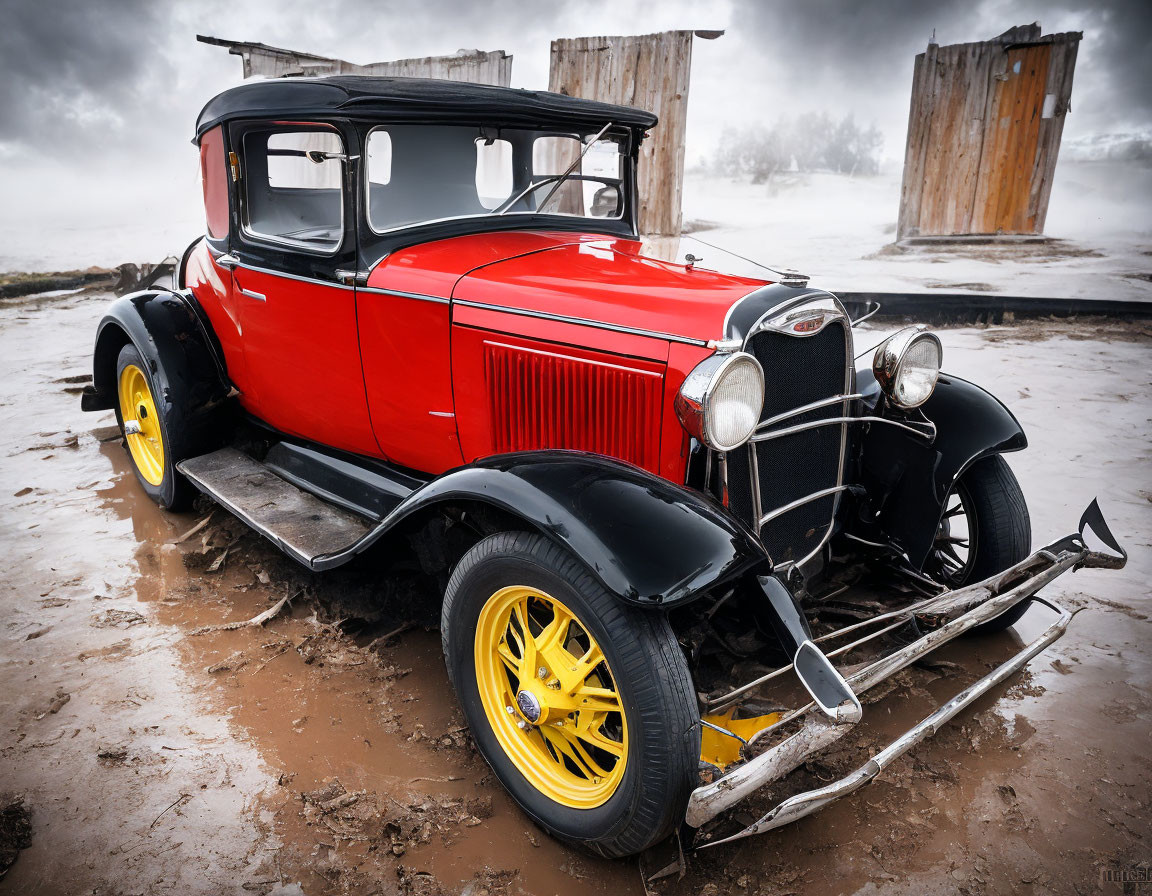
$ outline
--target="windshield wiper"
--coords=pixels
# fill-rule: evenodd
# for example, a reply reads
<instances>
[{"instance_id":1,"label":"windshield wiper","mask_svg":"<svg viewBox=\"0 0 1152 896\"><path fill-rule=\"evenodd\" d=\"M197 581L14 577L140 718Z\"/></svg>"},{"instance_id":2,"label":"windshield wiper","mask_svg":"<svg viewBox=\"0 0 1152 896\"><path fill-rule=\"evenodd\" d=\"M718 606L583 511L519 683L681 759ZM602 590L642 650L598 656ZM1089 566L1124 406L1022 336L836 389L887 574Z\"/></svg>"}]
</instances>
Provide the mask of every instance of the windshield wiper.
<instances>
[{"instance_id":1,"label":"windshield wiper","mask_svg":"<svg viewBox=\"0 0 1152 896\"><path fill-rule=\"evenodd\" d=\"M518 202L527 195L549 181L555 179L556 183L534 211L539 212L546 206L556 192L568 179L577 168L590 150L614 124L609 121L588 143L568 168L558 177L554 176L526 187L509 202L496 215L501 216L505 214Z\"/></svg>"}]
</instances>

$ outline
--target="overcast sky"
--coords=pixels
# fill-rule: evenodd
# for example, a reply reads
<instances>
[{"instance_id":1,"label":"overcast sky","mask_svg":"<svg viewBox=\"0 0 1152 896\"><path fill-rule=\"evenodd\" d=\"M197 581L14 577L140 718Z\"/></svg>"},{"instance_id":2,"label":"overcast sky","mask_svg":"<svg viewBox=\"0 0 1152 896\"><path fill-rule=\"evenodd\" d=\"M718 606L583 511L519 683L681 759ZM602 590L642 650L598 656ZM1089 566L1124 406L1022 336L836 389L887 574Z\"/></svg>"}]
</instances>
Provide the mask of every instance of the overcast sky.
<instances>
[{"instance_id":1,"label":"overcast sky","mask_svg":"<svg viewBox=\"0 0 1152 896\"><path fill-rule=\"evenodd\" d=\"M1152 17L1147 0L1104 0L1094 3L1065 0L951 0L805 0L799 3L744 0L581 0L496 3L484 0L324 0L202 0L164 3L144 0L0 0L0 188L0 224L12 225L17 217L44 223L58 221L69 208L82 215L113 202L135 204L152 214L197 203L195 153L189 142L197 113L209 97L241 80L241 62L224 49L195 42L197 32L338 56L358 63L454 52L459 48L503 49L514 55L512 86L546 88L550 41L553 37L650 32L672 28L727 29L718 41L695 41L687 154L691 163L711 152L725 124L774 120L810 109L877 124L885 135L884 154L898 162L902 159L913 59L934 34L940 44L987 39L1011 26L1039 21L1047 31L1084 31L1065 140L1097 133L1152 129Z\"/></svg>"}]
</instances>

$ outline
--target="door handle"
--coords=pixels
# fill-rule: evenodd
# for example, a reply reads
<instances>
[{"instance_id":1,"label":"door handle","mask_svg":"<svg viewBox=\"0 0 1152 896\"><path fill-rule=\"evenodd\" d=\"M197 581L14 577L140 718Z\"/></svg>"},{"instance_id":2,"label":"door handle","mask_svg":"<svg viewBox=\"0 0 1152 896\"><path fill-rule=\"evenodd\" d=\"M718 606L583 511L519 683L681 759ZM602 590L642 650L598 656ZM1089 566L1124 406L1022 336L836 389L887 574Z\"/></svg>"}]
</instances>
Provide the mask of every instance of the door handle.
<instances>
[{"instance_id":1,"label":"door handle","mask_svg":"<svg viewBox=\"0 0 1152 896\"><path fill-rule=\"evenodd\" d=\"M266 295L241 287L238 289L243 295L263 302L267 301Z\"/></svg>"},{"instance_id":2,"label":"door handle","mask_svg":"<svg viewBox=\"0 0 1152 896\"><path fill-rule=\"evenodd\" d=\"M221 267L230 270L234 268L240 263L240 259L236 256L231 254L221 254L214 259L216 264Z\"/></svg>"}]
</instances>

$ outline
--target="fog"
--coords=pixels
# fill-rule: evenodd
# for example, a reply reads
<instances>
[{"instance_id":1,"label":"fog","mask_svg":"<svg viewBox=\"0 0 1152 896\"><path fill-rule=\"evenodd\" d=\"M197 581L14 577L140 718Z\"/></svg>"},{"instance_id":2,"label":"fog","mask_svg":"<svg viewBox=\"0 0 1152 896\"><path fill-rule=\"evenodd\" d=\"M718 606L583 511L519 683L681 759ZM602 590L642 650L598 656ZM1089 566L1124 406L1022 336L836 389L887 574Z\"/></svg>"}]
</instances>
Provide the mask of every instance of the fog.
<instances>
[{"instance_id":1,"label":"fog","mask_svg":"<svg viewBox=\"0 0 1152 896\"><path fill-rule=\"evenodd\" d=\"M196 33L256 41L364 62L455 52L458 48L503 49L514 55L513 86L546 88L550 39L567 36L648 32L673 28L726 29L718 41L695 41L687 146L689 166L714 156L725 126L761 122L769 126L805 111L825 112L837 120L850 113L862 127L876 126L882 136L880 156L892 167L902 160L913 60L933 36L942 44L990 38L1009 27L1039 20L1046 31L1084 31L1065 143L1116 133L1152 133L1152 53L1152 16L1139 0L1108 0L1104 3L908 0L863 4L850 0L810 0L802 5L780 2L632 2L625 0L519 4L430 0L420 3L281 0L240 4L211 0L162 4L140 0L97 3L0 0L5 27L0 33L0 232L0 268L16 268L58 237L88 234L98 244L116 228L186 231L199 217L195 151L190 142L196 114L212 95L241 81L241 61L223 49L196 42Z\"/></svg>"}]
</instances>

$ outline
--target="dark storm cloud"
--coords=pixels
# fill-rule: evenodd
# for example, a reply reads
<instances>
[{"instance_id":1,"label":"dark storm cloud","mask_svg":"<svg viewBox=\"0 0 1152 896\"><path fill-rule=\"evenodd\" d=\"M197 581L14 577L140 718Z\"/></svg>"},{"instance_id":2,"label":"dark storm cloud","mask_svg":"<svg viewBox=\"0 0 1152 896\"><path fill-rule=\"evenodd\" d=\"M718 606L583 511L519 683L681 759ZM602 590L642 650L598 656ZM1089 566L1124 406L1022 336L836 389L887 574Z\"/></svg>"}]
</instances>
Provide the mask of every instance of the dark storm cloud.
<instances>
[{"instance_id":1,"label":"dark storm cloud","mask_svg":"<svg viewBox=\"0 0 1152 896\"><path fill-rule=\"evenodd\" d=\"M137 96L158 89L169 67L152 42L162 35L165 5L147 0L119 0L115 2L0 0L3 27L0 31L0 142L19 143L43 149L62 136L80 137L88 128L117 126Z\"/></svg>"},{"instance_id":2,"label":"dark storm cloud","mask_svg":"<svg viewBox=\"0 0 1152 896\"><path fill-rule=\"evenodd\" d=\"M851 95L868 90L909 94L913 57L924 50L933 33L940 44L987 40L1013 26L1039 21L1047 34L1056 31L1083 31L1073 93L1073 110L1090 119L1094 131L1152 126L1152 19L1152 7L1147 0L977 0L973 3L950 0L888 0L870 3L857 0L808 0L802 3L744 1L733 10L733 29L745 29L761 38L765 53L786 54L792 61L789 71L796 80L811 80L819 84L833 102L839 89Z\"/></svg>"}]
</instances>

